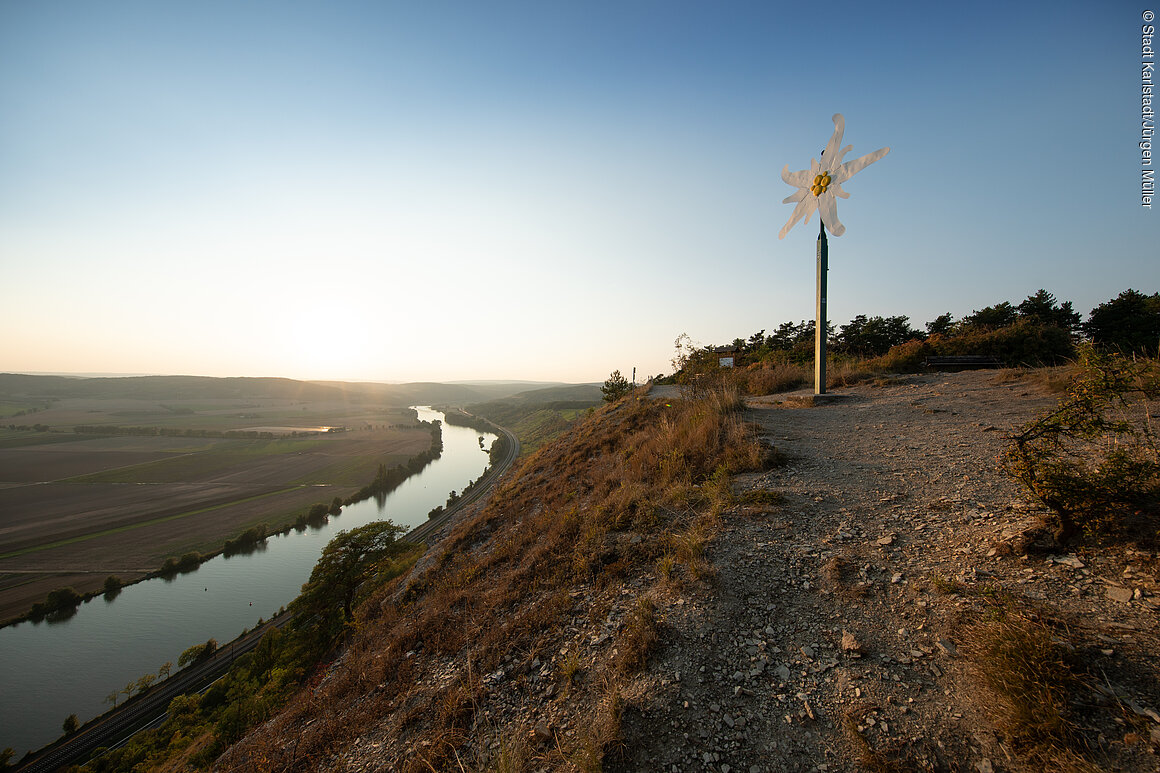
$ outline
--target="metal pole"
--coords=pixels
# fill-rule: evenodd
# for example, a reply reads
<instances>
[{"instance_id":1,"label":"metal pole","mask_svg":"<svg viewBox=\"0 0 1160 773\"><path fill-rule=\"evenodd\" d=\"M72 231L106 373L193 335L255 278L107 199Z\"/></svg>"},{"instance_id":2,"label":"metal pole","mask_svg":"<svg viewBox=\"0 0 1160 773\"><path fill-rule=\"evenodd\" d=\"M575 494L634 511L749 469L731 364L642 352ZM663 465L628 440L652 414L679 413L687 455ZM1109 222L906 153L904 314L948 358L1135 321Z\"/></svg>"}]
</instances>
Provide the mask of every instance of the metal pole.
<instances>
[{"instance_id":1,"label":"metal pole","mask_svg":"<svg viewBox=\"0 0 1160 773\"><path fill-rule=\"evenodd\" d=\"M817 284L815 346L815 394L821 395L826 393L826 335L828 327L827 320L827 284L828 262L828 245L824 227L819 214L819 234L817 244Z\"/></svg>"}]
</instances>

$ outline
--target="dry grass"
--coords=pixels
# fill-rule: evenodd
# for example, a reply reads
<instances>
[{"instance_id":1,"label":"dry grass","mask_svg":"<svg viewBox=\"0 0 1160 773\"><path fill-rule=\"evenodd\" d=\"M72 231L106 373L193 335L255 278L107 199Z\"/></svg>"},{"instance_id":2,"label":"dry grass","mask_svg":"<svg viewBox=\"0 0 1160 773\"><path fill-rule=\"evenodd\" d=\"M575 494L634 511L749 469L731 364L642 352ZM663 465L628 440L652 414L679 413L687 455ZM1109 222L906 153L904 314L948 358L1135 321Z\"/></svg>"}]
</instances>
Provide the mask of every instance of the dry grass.
<instances>
[{"instance_id":1,"label":"dry grass","mask_svg":"<svg viewBox=\"0 0 1160 773\"><path fill-rule=\"evenodd\" d=\"M944 576L940 574L932 574L927 578L932 588L940 595L950 595L963 593L965 589L963 585L956 580Z\"/></svg>"},{"instance_id":2,"label":"dry grass","mask_svg":"<svg viewBox=\"0 0 1160 773\"><path fill-rule=\"evenodd\" d=\"M630 674L643 669L649 656L659 641L658 624L656 619L654 602L649 597L640 597L627 622L625 632L620 643L616 667L621 673Z\"/></svg>"},{"instance_id":3,"label":"dry grass","mask_svg":"<svg viewBox=\"0 0 1160 773\"><path fill-rule=\"evenodd\" d=\"M792 391L805 387L812 382L812 372L808 367L784 363L754 365L737 372L737 381L739 388L747 394L756 395L764 395Z\"/></svg>"},{"instance_id":4,"label":"dry grass","mask_svg":"<svg viewBox=\"0 0 1160 773\"><path fill-rule=\"evenodd\" d=\"M1018 383L1036 387L1055 394L1066 392L1077 370L1074 365L1034 368L1005 368L999 371L993 381L998 384Z\"/></svg>"},{"instance_id":5,"label":"dry grass","mask_svg":"<svg viewBox=\"0 0 1160 773\"><path fill-rule=\"evenodd\" d=\"M1098 769L1084 758L1085 745L1077 720L1075 708L1084 681L1074 668L1068 649L1061 644L1052 628L1040 620L1009 611L1001 611L977 623L968 630L965 648L977 677L987 689L989 698L979 706L989 715L993 724L1009 741L1029 770L1084 772Z\"/></svg>"},{"instance_id":6,"label":"dry grass","mask_svg":"<svg viewBox=\"0 0 1160 773\"><path fill-rule=\"evenodd\" d=\"M686 575L690 580L712 576L703 552L722 513L733 501L730 474L759 468L769 455L736 411L741 402L735 390L692 401L661 402L630 396L578 422L564 438L535 452L494 492L485 508L443 540L405 585L393 584L368 601L358 613L362 622L340 667L257 734L230 750L230 763L267 758L285 766L310 766L332 757L371 729L389 737L404 770L547 768L597 770L618 737L623 683L643 667L659 640L659 624L646 587L624 614L624 625L601 650L565 637L570 623L585 612L597 624L616 611L627 580ZM563 684L555 708L585 730L570 741L524 751L513 739L527 736L526 717L509 703L521 684L546 666ZM286 757L289 737L296 738L296 759ZM492 699L496 689L508 696L503 704ZM306 731L298 730L308 718L314 720Z\"/></svg>"}]
</instances>

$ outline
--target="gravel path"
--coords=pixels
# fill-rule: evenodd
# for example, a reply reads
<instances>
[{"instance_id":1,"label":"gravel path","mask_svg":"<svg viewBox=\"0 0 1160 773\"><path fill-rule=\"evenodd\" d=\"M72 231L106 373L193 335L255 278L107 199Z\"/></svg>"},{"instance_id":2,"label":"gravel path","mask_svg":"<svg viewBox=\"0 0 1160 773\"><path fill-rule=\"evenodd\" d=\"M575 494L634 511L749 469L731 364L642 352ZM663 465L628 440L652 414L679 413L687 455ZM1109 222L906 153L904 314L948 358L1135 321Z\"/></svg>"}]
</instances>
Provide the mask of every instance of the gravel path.
<instances>
[{"instance_id":1,"label":"gravel path","mask_svg":"<svg viewBox=\"0 0 1160 773\"><path fill-rule=\"evenodd\" d=\"M1028 605L1044 604L1078 621L1075 644L1102 646L1113 674L1117 659L1131 658L1142 684L1110 685L1137 706L1158 708L1155 556L1135 553L1053 556L1023 555L1017 541L1037 517L996 464L1008 432L1057 400L1027 380L1007 380L991 371L913 377L841 390L817 405L809 393L751 399L747 416L764 440L789 455L788 465L736 480L737 491L768 490L784 494L783 504L726 514L708 555L719 571L714 583L664 609L663 645L653 658L640 693L649 697L628 707L623 724L628 757L616 769L637 770L745 772L862 770L866 748L886 758L906 759L904 769L990 771L1018 769L985 716L985 704L959 649L964 621L978 619L989 602L983 588L1003 588ZM1110 730L1105 742L1129 770L1156 770L1159 718L1132 749Z\"/></svg>"}]
</instances>

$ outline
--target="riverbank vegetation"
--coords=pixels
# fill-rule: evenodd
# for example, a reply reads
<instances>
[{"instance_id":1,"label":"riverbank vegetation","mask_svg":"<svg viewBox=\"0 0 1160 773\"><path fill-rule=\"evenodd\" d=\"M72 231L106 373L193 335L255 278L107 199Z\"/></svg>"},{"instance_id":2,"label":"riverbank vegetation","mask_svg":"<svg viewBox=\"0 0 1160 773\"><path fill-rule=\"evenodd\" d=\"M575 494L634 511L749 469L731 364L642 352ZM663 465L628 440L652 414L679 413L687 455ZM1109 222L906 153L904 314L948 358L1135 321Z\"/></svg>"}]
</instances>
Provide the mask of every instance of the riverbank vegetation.
<instances>
[{"instance_id":1,"label":"riverbank vegetation","mask_svg":"<svg viewBox=\"0 0 1160 773\"><path fill-rule=\"evenodd\" d=\"M336 497L329 503L317 503L288 514L286 522L273 527L264 522L249 526L225 540L221 547L204 552L188 551L178 556L167 556L156 571L135 578L132 582L158 577L168 578L197 570L201 564L222 554L229 556L250 553L256 549L270 536L287 533L293 529L318 528L325 524L328 518L340 513L342 507L374 497L384 497L413 475L417 474L441 455L443 446L440 422L417 422L415 426L426 431L430 438L428 448L412 456L404 462L389 466L384 462L379 462L377 473L372 481L344 499ZM51 590L43 600L33 604L25 614L14 616L10 622L51 620L58 621L71 616L82 602L99 595L111 601L128 582L109 576L100 587L95 585L84 594L68 586Z\"/></svg>"},{"instance_id":2,"label":"riverbank vegetation","mask_svg":"<svg viewBox=\"0 0 1160 773\"><path fill-rule=\"evenodd\" d=\"M119 585L196 570L198 565L224 552L231 555L256 549L267 536L318 525L344 505L385 494L436 458L442 451L440 428L411 420L404 426L408 411L396 411L391 426L347 432L260 440L218 439L50 432L34 438L55 440L55 454L28 454L27 437L0 444L0 459L8 486L0 486L0 506L7 514L9 529L0 551L0 618L5 624L24 620L57 620L72 613L79 602L109 591L97 573L63 577L55 584L51 575L4 572L25 569L48 549L59 564L76 566L105 565L115 555L119 565L158 566L154 571L118 572ZM334 497L318 511L318 492L327 490L342 494L335 509ZM79 598L60 603L65 585L72 585ZM148 486L118 485L128 483L152 483Z\"/></svg>"},{"instance_id":3,"label":"riverbank vegetation","mask_svg":"<svg viewBox=\"0 0 1160 773\"><path fill-rule=\"evenodd\" d=\"M352 607L386 583L410 569L422 548L396 540L401 529L385 521L338 534L329 544L298 599L290 607L294 617L283 629L269 627L254 650L236 660L224 676L203 692L182 695L170 701L167 719L160 727L135 734L127 743L117 749L97 749L86 764L72 768L87 773L117 773L128 770L205 770L229 746L253 726L271 717L305 686L316 685L326 677L327 660L353 624ZM213 658L220 648L213 639L186 649L179 660L179 667L191 666ZM130 694L133 689L143 689L139 683L130 683Z\"/></svg>"}]
</instances>

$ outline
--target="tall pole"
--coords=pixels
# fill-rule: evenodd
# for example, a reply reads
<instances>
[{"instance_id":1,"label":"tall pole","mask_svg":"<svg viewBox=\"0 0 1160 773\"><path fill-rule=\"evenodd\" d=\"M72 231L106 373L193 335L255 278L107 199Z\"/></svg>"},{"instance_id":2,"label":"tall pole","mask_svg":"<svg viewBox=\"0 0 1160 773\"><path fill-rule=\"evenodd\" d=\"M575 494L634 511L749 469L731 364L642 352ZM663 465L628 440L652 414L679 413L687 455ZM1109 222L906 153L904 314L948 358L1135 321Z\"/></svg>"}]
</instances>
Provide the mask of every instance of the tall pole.
<instances>
[{"instance_id":1,"label":"tall pole","mask_svg":"<svg viewBox=\"0 0 1160 773\"><path fill-rule=\"evenodd\" d=\"M815 394L821 395L826 393L826 335L828 327L827 320L827 284L828 262L828 245L824 226L819 215L819 234L817 244L817 287L815 341Z\"/></svg>"}]
</instances>

